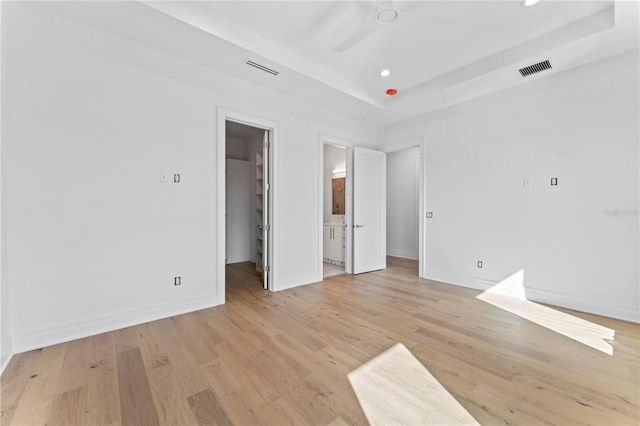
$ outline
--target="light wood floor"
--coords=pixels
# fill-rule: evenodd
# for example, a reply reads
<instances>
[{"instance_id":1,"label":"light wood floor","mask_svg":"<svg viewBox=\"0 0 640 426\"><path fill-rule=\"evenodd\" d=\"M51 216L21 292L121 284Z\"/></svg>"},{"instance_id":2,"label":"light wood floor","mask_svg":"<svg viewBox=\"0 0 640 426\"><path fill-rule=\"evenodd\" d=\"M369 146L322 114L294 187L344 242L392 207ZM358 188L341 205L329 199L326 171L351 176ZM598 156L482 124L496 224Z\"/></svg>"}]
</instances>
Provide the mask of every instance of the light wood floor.
<instances>
[{"instance_id":1,"label":"light wood floor","mask_svg":"<svg viewBox=\"0 0 640 426\"><path fill-rule=\"evenodd\" d=\"M1 424L182 424L362 424L368 422L347 378L347 374L401 341L480 424L639 424L639 325L578 313L572 314L615 330L612 357L476 299L476 291L419 279L415 262L391 258L387 270L357 276L343 275L315 284L277 293L264 292L250 264L228 266L226 305L16 355L1 378Z\"/></svg>"}]
</instances>

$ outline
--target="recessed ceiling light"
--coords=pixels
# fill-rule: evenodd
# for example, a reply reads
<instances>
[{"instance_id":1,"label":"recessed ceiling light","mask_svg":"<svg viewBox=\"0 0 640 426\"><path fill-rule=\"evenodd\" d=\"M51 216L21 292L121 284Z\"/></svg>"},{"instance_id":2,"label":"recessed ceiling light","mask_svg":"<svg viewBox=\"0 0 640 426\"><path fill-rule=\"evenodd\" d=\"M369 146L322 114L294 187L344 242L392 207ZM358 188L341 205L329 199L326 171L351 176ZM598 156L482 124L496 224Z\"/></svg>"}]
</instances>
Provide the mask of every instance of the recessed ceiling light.
<instances>
[{"instance_id":1,"label":"recessed ceiling light","mask_svg":"<svg viewBox=\"0 0 640 426\"><path fill-rule=\"evenodd\" d=\"M384 69L380 71L380 76L385 77L389 76L391 73L389 69Z\"/></svg>"},{"instance_id":2,"label":"recessed ceiling light","mask_svg":"<svg viewBox=\"0 0 640 426\"><path fill-rule=\"evenodd\" d=\"M541 1L542 0L525 0L522 2L522 6L525 7L530 7L535 5Z\"/></svg>"},{"instance_id":3,"label":"recessed ceiling light","mask_svg":"<svg viewBox=\"0 0 640 426\"><path fill-rule=\"evenodd\" d=\"M382 24L388 24L396 20L398 14L396 10L394 9L385 9L381 11L380 11L377 17L377 21Z\"/></svg>"}]
</instances>

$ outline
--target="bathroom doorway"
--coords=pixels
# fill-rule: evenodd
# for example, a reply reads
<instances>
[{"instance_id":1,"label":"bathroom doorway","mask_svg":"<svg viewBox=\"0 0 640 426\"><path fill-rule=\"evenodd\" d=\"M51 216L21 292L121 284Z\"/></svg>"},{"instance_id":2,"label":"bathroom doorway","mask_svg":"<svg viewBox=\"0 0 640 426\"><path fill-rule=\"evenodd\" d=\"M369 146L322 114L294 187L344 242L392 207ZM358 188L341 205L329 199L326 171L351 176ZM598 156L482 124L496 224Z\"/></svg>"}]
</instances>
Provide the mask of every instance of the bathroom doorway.
<instances>
[{"instance_id":1,"label":"bathroom doorway","mask_svg":"<svg viewBox=\"0 0 640 426\"><path fill-rule=\"evenodd\" d=\"M347 246L347 198L348 194L347 177L347 149L341 146L323 143L323 252L322 256L323 262L323 278L344 274L346 270Z\"/></svg>"}]
</instances>

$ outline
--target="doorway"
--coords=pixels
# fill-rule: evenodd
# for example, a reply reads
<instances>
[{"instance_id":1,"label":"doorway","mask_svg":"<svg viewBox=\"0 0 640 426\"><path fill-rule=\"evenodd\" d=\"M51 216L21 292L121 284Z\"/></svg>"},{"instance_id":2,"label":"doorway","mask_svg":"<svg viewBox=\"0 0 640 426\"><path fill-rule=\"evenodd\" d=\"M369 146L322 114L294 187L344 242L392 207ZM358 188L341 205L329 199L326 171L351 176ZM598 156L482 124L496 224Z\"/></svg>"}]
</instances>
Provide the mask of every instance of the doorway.
<instances>
[{"instance_id":1,"label":"doorway","mask_svg":"<svg viewBox=\"0 0 640 426\"><path fill-rule=\"evenodd\" d=\"M347 220L347 149L342 146L324 143L323 148L323 248L322 256L323 264L323 278L326 278L346 273L347 239Z\"/></svg>"},{"instance_id":2,"label":"doorway","mask_svg":"<svg viewBox=\"0 0 640 426\"><path fill-rule=\"evenodd\" d=\"M344 273L357 274L386 268L386 218L385 152L357 147L353 143L325 134L319 134L319 212L318 219L319 229L318 280L323 280L326 268L326 253L331 257L331 252L325 253L325 247L333 242L344 252ZM344 188L344 215L341 214L341 195L336 196L337 203L333 203L333 184L332 180L336 181L337 191L341 191L342 183L338 180L345 173ZM329 154L332 149L339 161L331 165ZM328 276L334 273L343 273L342 271L329 271ZM334 215L333 210L335 204L339 204ZM344 160L345 168L340 167ZM343 248L339 245L344 240Z\"/></svg>"},{"instance_id":3,"label":"doorway","mask_svg":"<svg viewBox=\"0 0 640 426\"><path fill-rule=\"evenodd\" d=\"M261 277L264 272L263 251L263 238L262 234L264 205L263 194L263 162L264 138L265 130L244 124L226 120L225 125L226 137L225 141L226 155L226 192L225 233L226 249L225 253L226 265L244 263L252 263L255 273Z\"/></svg>"},{"instance_id":4,"label":"doorway","mask_svg":"<svg viewBox=\"0 0 640 426\"><path fill-rule=\"evenodd\" d=\"M414 260L418 260L418 195L419 147L412 147L387 154L387 190L388 198L386 207L387 213L387 246L386 251L388 256L396 257Z\"/></svg>"},{"instance_id":5,"label":"doorway","mask_svg":"<svg viewBox=\"0 0 640 426\"><path fill-rule=\"evenodd\" d=\"M217 186L218 190L216 227L218 236L215 242L217 273L216 291L218 304L225 304L226 278L227 264L236 265L251 263L255 274L259 275L265 289L277 291L277 268L274 247L277 247L277 236L274 231L277 227L275 214L277 178L275 171L277 138L278 134L277 123L270 120L237 111L221 108L218 112L217 173Z\"/></svg>"},{"instance_id":6,"label":"doorway","mask_svg":"<svg viewBox=\"0 0 640 426\"><path fill-rule=\"evenodd\" d=\"M424 150L424 143L421 139L385 148L387 159L387 165L386 184L388 197L386 205L387 237L386 254L391 257L404 260L404 264L408 265L414 262L418 277L424 277L424 264L425 224L426 216L424 206L425 171Z\"/></svg>"}]
</instances>

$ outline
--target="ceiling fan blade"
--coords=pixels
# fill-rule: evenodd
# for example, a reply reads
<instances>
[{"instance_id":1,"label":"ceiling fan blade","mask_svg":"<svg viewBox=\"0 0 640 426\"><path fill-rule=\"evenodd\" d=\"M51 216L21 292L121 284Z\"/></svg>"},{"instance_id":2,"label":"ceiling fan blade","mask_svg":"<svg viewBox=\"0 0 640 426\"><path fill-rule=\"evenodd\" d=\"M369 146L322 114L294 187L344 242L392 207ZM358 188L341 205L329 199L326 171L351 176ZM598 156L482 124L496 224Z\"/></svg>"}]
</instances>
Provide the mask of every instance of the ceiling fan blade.
<instances>
[{"instance_id":1,"label":"ceiling fan blade","mask_svg":"<svg viewBox=\"0 0 640 426\"><path fill-rule=\"evenodd\" d=\"M418 1L396 0L392 0L393 7L399 14L408 15L437 16L443 19L451 19L444 16L446 12L457 6L457 2L449 1Z\"/></svg>"},{"instance_id":2,"label":"ceiling fan blade","mask_svg":"<svg viewBox=\"0 0 640 426\"><path fill-rule=\"evenodd\" d=\"M431 15L409 14L401 14L398 19L404 26L406 22L410 21L416 25L421 26L428 26L434 29L450 27L455 21L454 19L446 17Z\"/></svg>"},{"instance_id":3,"label":"ceiling fan blade","mask_svg":"<svg viewBox=\"0 0 640 426\"><path fill-rule=\"evenodd\" d=\"M371 22L365 23L354 33L339 44L333 49L336 52L342 52L356 45L380 28L381 24L374 20Z\"/></svg>"}]
</instances>

